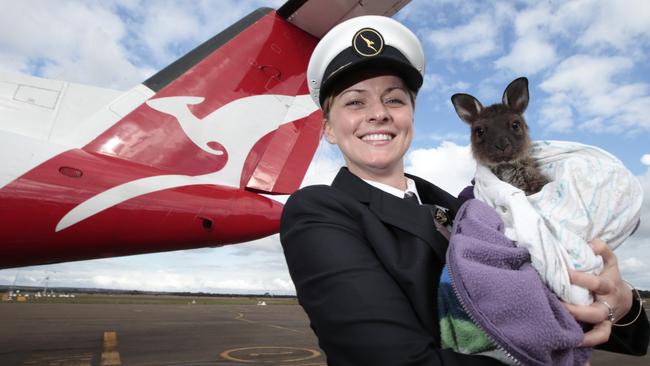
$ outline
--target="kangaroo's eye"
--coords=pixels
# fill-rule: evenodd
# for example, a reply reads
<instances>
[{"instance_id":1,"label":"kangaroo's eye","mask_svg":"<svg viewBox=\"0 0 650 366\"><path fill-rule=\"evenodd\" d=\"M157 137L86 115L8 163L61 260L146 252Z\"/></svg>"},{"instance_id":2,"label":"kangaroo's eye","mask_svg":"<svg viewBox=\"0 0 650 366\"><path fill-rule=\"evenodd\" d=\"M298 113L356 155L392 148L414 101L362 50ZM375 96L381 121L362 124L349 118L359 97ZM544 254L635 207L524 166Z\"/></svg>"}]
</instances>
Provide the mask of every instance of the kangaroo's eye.
<instances>
[{"instance_id":1,"label":"kangaroo's eye","mask_svg":"<svg viewBox=\"0 0 650 366\"><path fill-rule=\"evenodd\" d=\"M476 135L479 137L482 137L485 133L486 132L484 128L482 127L476 127L474 130Z\"/></svg>"},{"instance_id":2,"label":"kangaroo's eye","mask_svg":"<svg viewBox=\"0 0 650 366\"><path fill-rule=\"evenodd\" d=\"M518 120L516 120L512 122L512 129L516 131L520 129L521 125L521 122Z\"/></svg>"}]
</instances>

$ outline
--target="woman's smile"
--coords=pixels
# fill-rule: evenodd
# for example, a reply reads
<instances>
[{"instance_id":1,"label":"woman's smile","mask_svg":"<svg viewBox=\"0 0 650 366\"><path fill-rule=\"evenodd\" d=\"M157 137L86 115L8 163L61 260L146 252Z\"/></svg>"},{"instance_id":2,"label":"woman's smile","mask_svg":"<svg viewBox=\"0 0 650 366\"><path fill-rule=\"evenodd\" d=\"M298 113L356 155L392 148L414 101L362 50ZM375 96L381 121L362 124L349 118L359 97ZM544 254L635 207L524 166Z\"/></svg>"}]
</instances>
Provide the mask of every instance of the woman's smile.
<instances>
[{"instance_id":1,"label":"woman's smile","mask_svg":"<svg viewBox=\"0 0 650 366\"><path fill-rule=\"evenodd\" d=\"M394 138L394 134L385 132L373 132L362 135L361 139L364 141L375 142L389 142Z\"/></svg>"}]
</instances>

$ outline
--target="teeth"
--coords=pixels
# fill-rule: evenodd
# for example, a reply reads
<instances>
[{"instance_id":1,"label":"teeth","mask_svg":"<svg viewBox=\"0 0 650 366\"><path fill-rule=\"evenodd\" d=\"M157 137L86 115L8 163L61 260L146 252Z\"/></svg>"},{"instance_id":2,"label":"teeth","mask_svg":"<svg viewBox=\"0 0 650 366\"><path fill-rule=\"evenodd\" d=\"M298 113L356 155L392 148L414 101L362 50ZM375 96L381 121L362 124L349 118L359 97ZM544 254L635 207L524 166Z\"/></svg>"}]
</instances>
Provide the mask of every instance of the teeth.
<instances>
[{"instance_id":1,"label":"teeth","mask_svg":"<svg viewBox=\"0 0 650 366\"><path fill-rule=\"evenodd\" d=\"M362 140L367 141L388 141L392 140L392 136L387 134L370 134L362 136Z\"/></svg>"}]
</instances>

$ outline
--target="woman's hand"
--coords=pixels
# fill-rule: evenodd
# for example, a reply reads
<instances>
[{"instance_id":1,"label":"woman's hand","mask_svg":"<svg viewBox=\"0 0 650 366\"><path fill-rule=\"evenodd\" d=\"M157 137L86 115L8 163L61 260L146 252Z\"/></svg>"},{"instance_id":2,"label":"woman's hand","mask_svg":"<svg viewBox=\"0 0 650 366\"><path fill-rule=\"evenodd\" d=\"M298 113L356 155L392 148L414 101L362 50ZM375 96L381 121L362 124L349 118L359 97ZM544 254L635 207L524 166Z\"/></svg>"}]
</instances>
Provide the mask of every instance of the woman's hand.
<instances>
[{"instance_id":1,"label":"woman's hand","mask_svg":"<svg viewBox=\"0 0 650 366\"><path fill-rule=\"evenodd\" d=\"M622 279L618 266L617 258L604 241L597 239L590 242L595 254L603 258L604 266L603 271L598 275L575 271L570 271L570 280L572 284L583 287L591 291L594 297L594 302L588 306L568 304L564 305L577 321L592 324L593 328L585 334L581 346L590 347L607 342L611 332L612 323L608 318L609 310L605 302L612 308L615 321L620 319L630 311L633 299L632 292Z\"/></svg>"}]
</instances>

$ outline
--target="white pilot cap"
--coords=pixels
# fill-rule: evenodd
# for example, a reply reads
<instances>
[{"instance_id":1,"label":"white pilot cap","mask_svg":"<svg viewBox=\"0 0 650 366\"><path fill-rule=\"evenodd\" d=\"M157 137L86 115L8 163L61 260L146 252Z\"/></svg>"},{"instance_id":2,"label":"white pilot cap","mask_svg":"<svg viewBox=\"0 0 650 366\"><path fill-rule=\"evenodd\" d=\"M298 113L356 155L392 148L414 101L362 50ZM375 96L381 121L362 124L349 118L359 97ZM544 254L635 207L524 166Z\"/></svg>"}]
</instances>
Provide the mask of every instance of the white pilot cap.
<instances>
[{"instance_id":1,"label":"white pilot cap","mask_svg":"<svg viewBox=\"0 0 650 366\"><path fill-rule=\"evenodd\" d=\"M308 84L311 96L315 103L322 108L322 103L336 80L350 71L373 66L387 67L399 75L410 89L417 92L422 85L425 66L424 53L420 42L415 34L399 22L389 17L372 15L366 15L349 19L335 26L320 40L311 56L307 71Z\"/></svg>"}]
</instances>

